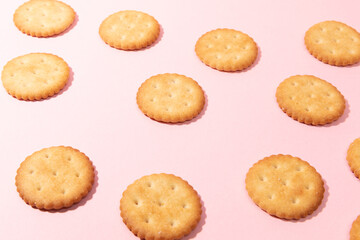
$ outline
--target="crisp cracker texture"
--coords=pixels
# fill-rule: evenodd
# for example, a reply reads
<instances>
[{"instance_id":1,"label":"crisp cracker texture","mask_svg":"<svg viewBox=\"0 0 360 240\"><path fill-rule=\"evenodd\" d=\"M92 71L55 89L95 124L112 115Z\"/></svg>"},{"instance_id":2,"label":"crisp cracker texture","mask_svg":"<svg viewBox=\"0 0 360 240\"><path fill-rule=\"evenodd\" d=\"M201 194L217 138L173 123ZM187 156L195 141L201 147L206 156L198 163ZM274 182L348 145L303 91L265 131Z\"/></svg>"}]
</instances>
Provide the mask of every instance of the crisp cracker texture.
<instances>
[{"instance_id":1,"label":"crisp cracker texture","mask_svg":"<svg viewBox=\"0 0 360 240\"><path fill-rule=\"evenodd\" d=\"M68 80L70 72L70 69L66 62L61 58L55 55L44 53L32 53L17 57L9 61L3 68L1 79L4 87L9 94L20 100L39 100L47 98L59 92L66 84Z\"/></svg>"},{"instance_id":2,"label":"crisp cracker texture","mask_svg":"<svg viewBox=\"0 0 360 240\"><path fill-rule=\"evenodd\" d=\"M323 62L331 65L340 66L345 66L354 64L360 61L360 34L356 30L349 26L343 23L335 21L325 21L314 25L306 32L305 37L305 44L308 50L314 57Z\"/></svg>"},{"instance_id":3,"label":"crisp cracker texture","mask_svg":"<svg viewBox=\"0 0 360 240\"><path fill-rule=\"evenodd\" d=\"M36 152L26 158L21 164L17 171L16 180L16 186L20 196L26 203L36 208L49 210L54 209L60 209L65 207L69 207L78 202L89 193L92 187L94 180L94 169L92 163L86 155L78 150L68 147L60 146L54 147L46 148Z\"/></svg>"},{"instance_id":4,"label":"crisp cracker texture","mask_svg":"<svg viewBox=\"0 0 360 240\"><path fill-rule=\"evenodd\" d=\"M322 79L309 75L296 75L288 78L281 82L276 91L276 98L280 108L289 116L302 123L313 125L323 125L335 121L343 114L345 107L345 100L342 94L334 86Z\"/></svg>"},{"instance_id":5,"label":"crisp cracker texture","mask_svg":"<svg viewBox=\"0 0 360 240\"><path fill-rule=\"evenodd\" d=\"M13 20L17 28L22 32L28 35L36 37L48 37L56 35L64 31L74 22L76 14L72 8L68 5L60 1L54 0L30 0L19 7L14 13Z\"/></svg>"},{"instance_id":6,"label":"crisp cracker texture","mask_svg":"<svg viewBox=\"0 0 360 240\"><path fill-rule=\"evenodd\" d=\"M360 217L359 215L353 223L350 231L350 240L360 240Z\"/></svg>"},{"instance_id":7,"label":"crisp cracker texture","mask_svg":"<svg viewBox=\"0 0 360 240\"><path fill-rule=\"evenodd\" d=\"M200 199L196 191L185 181L179 177L169 174L155 174L143 177L137 180L124 191L120 203L121 216L124 222L131 231L137 236L142 239L149 240L170 240L179 239L188 234L194 229L200 220L202 211Z\"/></svg>"},{"instance_id":8,"label":"crisp cracker texture","mask_svg":"<svg viewBox=\"0 0 360 240\"><path fill-rule=\"evenodd\" d=\"M281 218L288 219L299 219L307 216L314 212L322 202L324 191L323 181L319 173L311 166L307 162L295 157L288 155L283 155L279 154L270 156L263 159L253 165L248 172L246 176L246 188L251 199L262 209L271 215Z\"/></svg>"},{"instance_id":9,"label":"crisp cracker texture","mask_svg":"<svg viewBox=\"0 0 360 240\"><path fill-rule=\"evenodd\" d=\"M239 71L244 69L253 64L257 57L258 49L256 44L253 39L246 34L236 30L230 29L217 29L206 33L200 37L195 46L195 51L200 60L207 65L218 70L225 71Z\"/></svg>"},{"instance_id":10,"label":"crisp cracker texture","mask_svg":"<svg viewBox=\"0 0 360 240\"><path fill-rule=\"evenodd\" d=\"M147 47L148 46L155 42L159 35L160 31L160 26L155 18L145 13L137 11L130 10L126 10L115 13L106 18L101 24L99 29L99 33L104 42L113 47L118 49L127 50L135 50Z\"/></svg>"},{"instance_id":11,"label":"crisp cracker texture","mask_svg":"<svg viewBox=\"0 0 360 240\"><path fill-rule=\"evenodd\" d=\"M204 92L197 82L190 78L183 75L166 73L153 76L145 81L138 90L137 97L137 104L142 112L149 117L158 121L174 123L187 121L197 116L203 109L205 102Z\"/></svg>"},{"instance_id":12,"label":"crisp cracker texture","mask_svg":"<svg viewBox=\"0 0 360 240\"><path fill-rule=\"evenodd\" d=\"M347 152L347 160L350 167L355 176L360 179L360 138L358 138L351 143Z\"/></svg>"}]
</instances>

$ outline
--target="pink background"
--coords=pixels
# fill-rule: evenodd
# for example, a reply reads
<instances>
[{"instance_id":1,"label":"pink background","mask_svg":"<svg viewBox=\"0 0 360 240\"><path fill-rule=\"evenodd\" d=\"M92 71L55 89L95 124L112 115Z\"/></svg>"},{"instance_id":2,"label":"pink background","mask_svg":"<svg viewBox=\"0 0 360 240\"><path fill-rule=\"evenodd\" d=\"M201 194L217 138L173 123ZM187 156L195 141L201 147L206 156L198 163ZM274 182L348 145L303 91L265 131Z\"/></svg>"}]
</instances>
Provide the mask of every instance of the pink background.
<instances>
[{"instance_id":1,"label":"pink background","mask_svg":"<svg viewBox=\"0 0 360 240\"><path fill-rule=\"evenodd\" d=\"M120 216L119 203L122 193L130 183L144 175L161 172L172 173L188 181L199 193L203 202L203 215L197 228L186 239L349 239L349 232L352 222L360 213L360 183L350 170L346 161L346 152L350 143L360 135L360 63L350 67L334 67L318 61L307 52L303 39L305 31L314 24L326 20L339 20L360 31L359 0L309 0L295 1L281 0L263 1L223 0L219 1L191 0L174 1L164 0L134 0L130 1L108 0L66 0L77 12L77 19L71 29L56 37L42 39L30 37L17 30L12 21L12 15L22 0L0 2L0 63L1 67L14 57L32 52L46 52L56 54L65 59L72 69L72 76L66 88L59 94L47 100L35 102L20 101L10 96L0 86L0 163L0 239L137 239L124 225ZM56 212L47 212L31 208L18 196L14 182L17 169L24 158L43 147L66 145L79 149L88 155L96 167L97 177L92 192L76 206ZM267 156L278 153L289 154L302 158L316 168L325 181L326 193L322 204L314 214L300 221L285 221L272 217L258 208L247 195L244 182L247 171L257 161ZM144 116L136 104L135 97L139 85L152 75L166 72L183 74L196 80L206 92L207 102L204 111L193 121L175 125L159 123ZM307 126L291 119L277 107L275 92L279 83L289 76L298 74L311 74L326 80L336 86L346 98L347 106L344 114L337 122L321 127ZM223 27L238 29L252 36L261 50L254 66L244 71L233 73L220 72L204 65L193 52L196 41L204 32ZM114 49L105 44L98 35L98 26L109 14L126 9L139 10L153 15L160 22L162 30L160 38L153 46L141 51L128 52Z\"/></svg>"}]
</instances>

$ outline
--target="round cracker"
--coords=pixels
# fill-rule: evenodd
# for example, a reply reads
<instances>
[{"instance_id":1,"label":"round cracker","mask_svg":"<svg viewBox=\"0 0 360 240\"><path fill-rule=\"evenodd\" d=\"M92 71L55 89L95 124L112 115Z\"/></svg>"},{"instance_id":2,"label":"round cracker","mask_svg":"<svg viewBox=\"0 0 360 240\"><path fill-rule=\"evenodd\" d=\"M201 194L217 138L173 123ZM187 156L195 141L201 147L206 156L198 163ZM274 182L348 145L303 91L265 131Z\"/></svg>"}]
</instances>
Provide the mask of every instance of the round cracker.
<instances>
[{"instance_id":1,"label":"round cracker","mask_svg":"<svg viewBox=\"0 0 360 240\"><path fill-rule=\"evenodd\" d=\"M197 82L190 78L183 75L166 73L153 76L145 81L138 90L137 97L137 104L142 112L149 117L158 121L175 123L182 122L192 119L198 115L203 109L205 102L204 92Z\"/></svg>"},{"instance_id":2,"label":"round cracker","mask_svg":"<svg viewBox=\"0 0 360 240\"><path fill-rule=\"evenodd\" d=\"M179 239L188 234L194 229L200 220L202 211L200 199L196 191L185 181L179 177L169 174L155 174L143 177L137 180L124 191L120 203L121 216L124 222L131 231L137 236L142 239L149 240L170 240Z\"/></svg>"},{"instance_id":3,"label":"round cracker","mask_svg":"<svg viewBox=\"0 0 360 240\"><path fill-rule=\"evenodd\" d=\"M23 161L17 171L16 180L17 191L22 199L28 204L39 209L60 209L65 207L69 207L78 202L89 193L92 187L94 180L94 169L92 163L86 155L78 150L68 147L61 146L55 147L45 148L30 155Z\"/></svg>"},{"instance_id":4,"label":"round cracker","mask_svg":"<svg viewBox=\"0 0 360 240\"><path fill-rule=\"evenodd\" d=\"M104 42L113 47L118 49L127 50L135 50L147 47L148 46L155 42L159 35L160 31L160 26L155 18L145 13L137 11L130 10L126 10L115 13L106 18L101 24L99 29L99 33Z\"/></svg>"},{"instance_id":5,"label":"round cracker","mask_svg":"<svg viewBox=\"0 0 360 240\"><path fill-rule=\"evenodd\" d=\"M263 159L253 165L248 172L246 176L246 188L251 199L262 209L271 215L281 218L288 219L299 219L307 216L314 212L322 202L324 191L323 181L319 173L305 161L299 158L288 155L283 155L279 154L270 156Z\"/></svg>"},{"instance_id":6,"label":"round cracker","mask_svg":"<svg viewBox=\"0 0 360 240\"><path fill-rule=\"evenodd\" d=\"M335 121L343 114L345 107L345 100L342 94L334 86L322 79L309 75L295 75L297 76L292 76L284 80L278 87L276 93L277 101L280 107L287 115L300 122L311 125L323 125Z\"/></svg>"},{"instance_id":7,"label":"round cracker","mask_svg":"<svg viewBox=\"0 0 360 240\"><path fill-rule=\"evenodd\" d=\"M360 214L353 223L350 231L350 240L360 240Z\"/></svg>"},{"instance_id":8,"label":"round cracker","mask_svg":"<svg viewBox=\"0 0 360 240\"><path fill-rule=\"evenodd\" d=\"M68 80L70 72L70 69L66 62L61 58L55 55L44 53L32 53L17 57L9 61L4 67L1 76L3 85L7 92L20 100L39 100L47 98L59 92L66 84Z\"/></svg>"},{"instance_id":9,"label":"round cracker","mask_svg":"<svg viewBox=\"0 0 360 240\"><path fill-rule=\"evenodd\" d=\"M258 49L256 44L253 39L246 34L236 30L230 29L217 29L206 33L200 37L195 46L195 51L200 60L207 65L218 70L225 71L239 71L244 69L253 64L257 57Z\"/></svg>"},{"instance_id":10,"label":"round cracker","mask_svg":"<svg viewBox=\"0 0 360 240\"><path fill-rule=\"evenodd\" d=\"M306 32L305 37L305 44L308 50L314 57L323 62L331 65L340 66L352 65L360 61L360 34L356 30L349 26L343 23L335 21L325 21L314 25Z\"/></svg>"},{"instance_id":11,"label":"round cracker","mask_svg":"<svg viewBox=\"0 0 360 240\"><path fill-rule=\"evenodd\" d=\"M60 1L54 0L32 0L27 2L26 2L18 8L16 10L13 17L13 20L17 28L22 32L28 35L36 37L48 37L59 34L64 31L74 22L76 14L72 8L68 5Z\"/></svg>"},{"instance_id":12,"label":"round cracker","mask_svg":"<svg viewBox=\"0 0 360 240\"><path fill-rule=\"evenodd\" d=\"M359 177L360 179L360 138L358 138L351 143L347 152L347 160L350 167L352 171L358 179Z\"/></svg>"}]
</instances>

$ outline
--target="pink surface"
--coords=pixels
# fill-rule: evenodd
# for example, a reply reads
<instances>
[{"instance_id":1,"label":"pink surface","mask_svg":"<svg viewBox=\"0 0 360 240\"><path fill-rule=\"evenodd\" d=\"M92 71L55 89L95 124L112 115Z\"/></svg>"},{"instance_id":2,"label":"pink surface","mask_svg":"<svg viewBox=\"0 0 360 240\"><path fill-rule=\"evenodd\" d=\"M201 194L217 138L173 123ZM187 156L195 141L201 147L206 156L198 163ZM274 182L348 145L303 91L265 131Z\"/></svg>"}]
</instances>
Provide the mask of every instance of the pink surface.
<instances>
[{"instance_id":1,"label":"pink surface","mask_svg":"<svg viewBox=\"0 0 360 240\"><path fill-rule=\"evenodd\" d=\"M60 36L44 39L30 37L17 30L12 21L12 14L23 0L0 2L0 66L17 56L32 52L49 52L64 58L72 69L71 81L61 93L47 100L35 102L18 101L0 87L0 107L2 112L0 120L0 239L137 239L122 222L119 210L119 200L127 185L144 175L161 172L172 173L188 181L199 193L203 202L203 214L200 224L186 239L349 239L349 232L352 222L360 212L360 182L349 169L346 160L346 152L350 143L360 135L360 64L349 67L334 67L318 61L307 52L303 40L305 31L314 24L326 20L339 20L360 31L359 12L360 2L356 0L251 1L229 0L216 1L194 0L173 1L163 0L142 0L124 1L112 0L66 1L77 11L78 19L72 28ZM57 145L68 145L79 149L88 155L95 165L97 174L95 186L87 198L69 209L56 212L47 212L31 208L18 196L14 182L17 169L26 156L42 148ZM322 204L314 214L300 221L285 221L272 217L258 208L247 195L244 182L247 171L256 162L266 156L279 153L291 154L307 161L318 170L326 184L326 193ZM166 72L184 74L196 80L206 92L207 104L201 115L193 121L175 125L158 123L144 116L136 104L135 97L139 85L152 75ZM276 86L286 78L298 74L311 74L326 80L336 86L346 98L347 107L343 116L332 124L321 127L307 126L289 118L278 107L275 98ZM255 64L247 70L234 73L219 72L204 65L193 52L196 41L205 32L222 27L238 29L253 37L261 51ZM98 28L103 19L114 12L128 9L139 10L153 15L162 26L161 38L151 47L141 51L127 52L108 47L99 37Z\"/></svg>"}]
</instances>

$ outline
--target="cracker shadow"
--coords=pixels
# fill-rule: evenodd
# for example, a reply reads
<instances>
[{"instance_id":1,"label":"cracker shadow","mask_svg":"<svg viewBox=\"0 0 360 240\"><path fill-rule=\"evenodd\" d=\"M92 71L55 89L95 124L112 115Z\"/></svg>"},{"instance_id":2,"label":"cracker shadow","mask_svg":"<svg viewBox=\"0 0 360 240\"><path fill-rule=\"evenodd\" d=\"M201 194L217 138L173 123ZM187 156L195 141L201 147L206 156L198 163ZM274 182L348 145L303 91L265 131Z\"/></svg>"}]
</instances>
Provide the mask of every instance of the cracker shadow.
<instances>
[{"instance_id":1,"label":"cracker shadow","mask_svg":"<svg viewBox=\"0 0 360 240\"><path fill-rule=\"evenodd\" d=\"M126 50L124 51L135 52L139 52L147 50L154 47L162 40L164 32L163 28L159 23L159 29L160 29L158 38L153 43L148 46L144 48L132 50Z\"/></svg>"},{"instance_id":2,"label":"cracker shadow","mask_svg":"<svg viewBox=\"0 0 360 240\"><path fill-rule=\"evenodd\" d=\"M340 118L333 122L325 125L319 126L322 127L329 127L336 126L344 122L345 122L349 115L350 111L350 107L347 100L345 98L345 108L344 112Z\"/></svg>"},{"instance_id":3,"label":"cracker shadow","mask_svg":"<svg viewBox=\"0 0 360 240\"><path fill-rule=\"evenodd\" d=\"M201 218L195 229L191 230L193 231L189 233L189 234L182 238L182 240L187 240L194 239L198 233L202 231L202 229L206 222L206 209L204 205L204 203L201 199L202 211Z\"/></svg>"},{"instance_id":4,"label":"cracker shadow","mask_svg":"<svg viewBox=\"0 0 360 240\"><path fill-rule=\"evenodd\" d=\"M326 204L328 200L330 194L329 193L329 188L325 180L323 178L324 186L324 195L322 201L320 205L312 214L307 216L307 217L296 220L279 219L286 222L296 223L299 222L304 222L310 220L315 217L319 215L323 210L326 206Z\"/></svg>"},{"instance_id":5,"label":"cracker shadow","mask_svg":"<svg viewBox=\"0 0 360 240\"><path fill-rule=\"evenodd\" d=\"M339 125L344 122L345 122L349 115L350 111L350 107L347 100L345 98L345 107L344 112L339 119L338 119L333 122L327 124L321 125L317 125L307 124L303 122L298 122L300 121L296 120L289 116L283 111L280 112L282 112L291 119L299 123L307 126L312 127L326 128L335 126Z\"/></svg>"},{"instance_id":6,"label":"cracker shadow","mask_svg":"<svg viewBox=\"0 0 360 240\"><path fill-rule=\"evenodd\" d=\"M188 125L199 120L200 119L204 116L208 106L208 98L206 93L203 89L204 93L205 101L204 106L200 113L195 117L192 119L188 120L184 122L177 123L165 122L159 121L144 114L141 114L146 117L147 117L156 122L160 124L171 125L169 126L174 126L178 125L179 126L184 125ZM140 112L142 113L141 110Z\"/></svg>"},{"instance_id":7,"label":"cracker shadow","mask_svg":"<svg viewBox=\"0 0 360 240\"><path fill-rule=\"evenodd\" d=\"M242 70L236 72L234 73L241 72L247 72L251 70L256 66L257 66L260 61L261 55L262 57L262 52L260 47L257 44L258 50L258 52L257 57L253 63L253 64L246 68Z\"/></svg>"},{"instance_id":8,"label":"cracker shadow","mask_svg":"<svg viewBox=\"0 0 360 240\"><path fill-rule=\"evenodd\" d=\"M69 76L68 80L66 84L58 93L51 97L49 98L53 98L53 97L62 95L65 91L67 91L72 84L72 83L74 79L74 73L71 67L69 65Z\"/></svg>"},{"instance_id":9,"label":"cracker shadow","mask_svg":"<svg viewBox=\"0 0 360 240\"><path fill-rule=\"evenodd\" d=\"M169 123L157 121L155 119L155 121L163 124L172 125L188 125L192 123L196 122L202 118L205 114L206 111L208 107L208 98L206 93L203 89L205 101L204 106L202 110L195 118L188 120L184 122L178 123Z\"/></svg>"},{"instance_id":10,"label":"cracker shadow","mask_svg":"<svg viewBox=\"0 0 360 240\"><path fill-rule=\"evenodd\" d=\"M63 208L58 210L49 210L39 209L44 212L55 213L64 213L66 212L75 210L80 207L85 205L88 201L92 199L94 194L96 193L96 190L99 184L98 183L98 173L94 165L93 164L94 170L94 182L91 191L82 199L77 203L67 208Z\"/></svg>"},{"instance_id":11,"label":"cracker shadow","mask_svg":"<svg viewBox=\"0 0 360 240\"><path fill-rule=\"evenodd\" d=\"M326 63L323 62L324 64L329 65L333 67L337 67L347 69L345 68L350 68L359 67L360 66L360 62L355 63L350 65L342 66L333 65Z\"/></svg>"},{"instance_id":12,"label":"cracker shadow","mask_svg":"<svg viewBox=\"0 0 360 240\"><path fill-rule=\"evenodd\" d=\"M43 99L39 100L32 100L38 102L47 101L52 99L63 94L64 92L68 90L70 86L71 86L74 79L74 73L71 67L69 65L69 76L68 80L66 84L58 93L53 95L53 96Z\"/></svg>"},{"instance_id":13,"label":"cracker shadow","mask_svg":"<svg viewBox=\"0 0 360 240\"><path fill-rule=\"evenodd\" d=\"M255 60L251 65L244 69L236 71L229 71L219 70L208 65L207 65L204 63L198 58L200 62L206 66L223 73L232 74L238 74L247 72L251 70L256 66L257 66L260 61L262 54L260 47L257 44L258 50L257 56Z\"/></svg>"},{"instance_id":14,"label":"cracker shadow","mask_svg":"<svg viewBox=\"0 0 360 240\"><path fill-rule=\"evenodd\" d=\"M77 13L75 13L75 17L73 23L66 29L62 32L53 36L47 37L43 37L46 38L54 38L62 36L66 34L74 28L77 24L79 20L79 17Z\"/></svg>"},{"instance_id":15,"label":"cracker shadow","mask_svg":"<svg viewBox=\"0 0 360 240\"><path fill-rule=\"evenodd\" d=\"M358 62L356 63L351 65L345 66L343 67L346 68L350 68L359 67L360 66L360 62Z\"/></svg>"}]
</instances>

